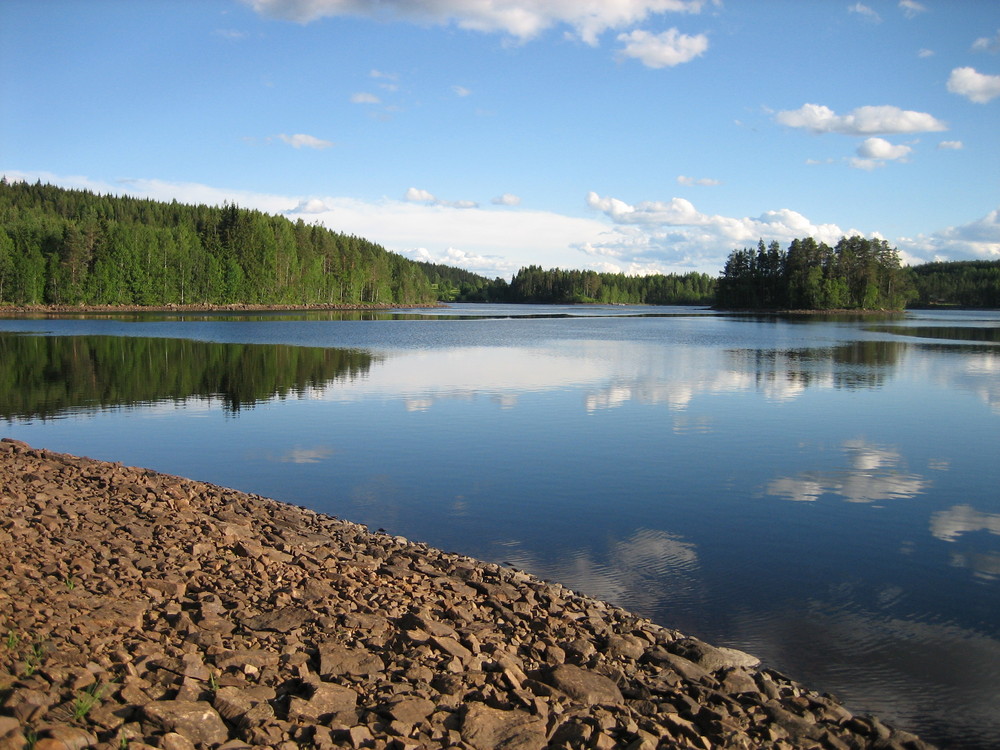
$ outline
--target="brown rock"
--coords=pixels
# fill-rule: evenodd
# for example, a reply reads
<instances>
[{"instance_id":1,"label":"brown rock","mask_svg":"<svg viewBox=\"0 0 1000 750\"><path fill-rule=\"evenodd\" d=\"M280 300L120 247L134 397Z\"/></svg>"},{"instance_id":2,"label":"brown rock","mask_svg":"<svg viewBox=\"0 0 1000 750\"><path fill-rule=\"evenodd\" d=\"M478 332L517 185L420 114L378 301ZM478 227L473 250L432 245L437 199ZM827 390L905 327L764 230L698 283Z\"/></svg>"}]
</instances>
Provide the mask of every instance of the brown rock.
<instances>
[{"instance_id":1,"label":"brown rock","mask_svg":"<svg viewBox=\"0 0 1000 750\"><path fill-rule=\"evenodd\" d=\"M547 746L545 727L543 720L526 712L518 710L507 711L491 708L481 703L467 704L461 727L461 739L476 750L540 750Z\"/></svg>"},{"instance_id":2,"label":"brown rock","mask_svg":"<svg viewBox=\"0 0 1000 750\"><path fill-rule=\"evenodd\" d=\"M320 665L319 673L322 677L327 678L342 675L352 675L363 676L381 674L386 666L381 658L365 649L348 648L336 642L326 642L319 645Z\"/></svg>"},{"instance_id":3,"label":"brown rock","mask_svg":"<svg viewBox=\"0 0 1000 750\"><path fill-rule=\"evenodd\" d=\"M562 664L541 673L539 679L576 700L589 705L600 704L619 704L625 701L617 685L608 677L568 664Z\"/></svg>"},{"instance_id":4,"label":"brown rock","mask_svg":"<svg viewBox=\"0 0 1000 750\"><path fill-rule=\"evenodd\" d=\"M194 743L221 744L229 739L229 731L219 714L209 703L201 701L173 701L168 700L151 702L143 707L143 716L151 723L163 731L178 733Z\"/></svg>"}]
</instances>

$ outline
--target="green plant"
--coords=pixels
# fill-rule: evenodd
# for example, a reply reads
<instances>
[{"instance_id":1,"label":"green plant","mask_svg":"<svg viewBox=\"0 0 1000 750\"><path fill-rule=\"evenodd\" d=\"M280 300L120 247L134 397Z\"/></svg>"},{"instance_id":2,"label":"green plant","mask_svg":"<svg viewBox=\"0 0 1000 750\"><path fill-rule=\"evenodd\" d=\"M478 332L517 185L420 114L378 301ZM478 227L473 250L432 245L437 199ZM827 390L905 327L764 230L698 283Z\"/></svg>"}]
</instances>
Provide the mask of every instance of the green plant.
<instances>
[{"instance_id":1,"label":"green plant","mask_svg":"<svg viewBox=\"0 0 1000 750\"><path fill-rule=\"evenodd\" d=\"M24 667L23 672L25 676L31 676L41 666L45 651L45 647L41 642L36 640L32 645L30 649L25 656Z\"/></svg>"},{"instance_id":2,"label":"green plant","mask_svg":"<svg viewBox=\"0 0 1000 750\"><path fill-rule=\"evenodd\" d=\"M15 631L12 630L8 632L7 637L5 641L5 645L8 650L15 651L20 643L20 638Z\"/></svg>"},{"instance_id":3,"label":"green plant","mask_svg":"<svg viewBox=\"0 0 1000 750\"><path fill-rule=\"evenodd\" d=\"M100 703L100 699L106 687L104 683L96 682L87 688L79 692L73 702L73 720L81 720L96 706Z\"/></svg>"},{"instance_id":4,"label":"green plant","mask_svg":"<svg viewBox=\"0 0 1000 750\"><path fill-rule=\"evenodd\" d=\"M214 693L218 691L219 687L219 683L216 675L214 673L209 675L208 682L209 690Z\"/></svg>"},{"instance_id":5,"label":"green plant","mask_svg":"<svg viewBox=\"0 0 1000 750\"><path fill-rule=\"evenodd\" d=\"M76 587L76 582L72 576L66 576L64 579L64 584L66 585L67 589L73 591Z\"/></svg>"}]
</instances>

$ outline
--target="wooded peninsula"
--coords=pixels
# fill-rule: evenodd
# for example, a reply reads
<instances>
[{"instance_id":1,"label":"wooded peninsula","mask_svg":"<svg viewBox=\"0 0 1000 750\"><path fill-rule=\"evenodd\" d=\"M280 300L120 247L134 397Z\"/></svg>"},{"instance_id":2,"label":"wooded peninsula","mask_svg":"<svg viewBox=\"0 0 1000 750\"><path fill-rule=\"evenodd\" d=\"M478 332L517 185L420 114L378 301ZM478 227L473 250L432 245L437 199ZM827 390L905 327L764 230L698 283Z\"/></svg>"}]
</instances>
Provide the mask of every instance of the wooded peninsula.
<instances>
[{"instance_id":1,"label":"wooded peninsula","mask_svg":"<svg viewBox=\"0 0 1000 750\"><path fill-rule=\"evenodd\" d=\"M882 240L845 236L832 248L811 238L795 239L785 251L775 242L732 252L718 280L704 273L635 275L524 267L510 280L492 279L447 265L413 261L364 238L230 204L221 207L162 202L2 179L0 183L0 304L72 306L255 305L316 305L369 306L430 304L438 301L684 305L695 304L734 309L898 309L908 306L945 305L1000 308L1000 261L967 261L902 267L896 250Z\"/></svg>"}]
</instances>

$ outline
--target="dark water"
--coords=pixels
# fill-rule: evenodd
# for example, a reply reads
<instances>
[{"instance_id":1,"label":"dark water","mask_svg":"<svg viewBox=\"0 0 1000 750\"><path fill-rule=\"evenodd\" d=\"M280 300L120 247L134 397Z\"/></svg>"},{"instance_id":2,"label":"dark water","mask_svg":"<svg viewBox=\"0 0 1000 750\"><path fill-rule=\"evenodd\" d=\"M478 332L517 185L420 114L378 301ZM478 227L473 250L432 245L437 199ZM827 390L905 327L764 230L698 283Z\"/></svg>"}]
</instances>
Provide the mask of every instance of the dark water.
<instances>
[{"instance_id":1,"label":"dark water","mask_svg":"<svg viewBox=\"0 0 1000 750\"><path fill-rule=\"evenodd\" d=\"M483 559L504 561L703 638L756 653L770 666L947 747L1000 747L1000 312L915 313L885 320L721 316L699 309L457 306L451 309L390 315L209 315L0 320L0 410L6 434L46 448L149 467L275 497Z\"/></svg>"}]
</instances>

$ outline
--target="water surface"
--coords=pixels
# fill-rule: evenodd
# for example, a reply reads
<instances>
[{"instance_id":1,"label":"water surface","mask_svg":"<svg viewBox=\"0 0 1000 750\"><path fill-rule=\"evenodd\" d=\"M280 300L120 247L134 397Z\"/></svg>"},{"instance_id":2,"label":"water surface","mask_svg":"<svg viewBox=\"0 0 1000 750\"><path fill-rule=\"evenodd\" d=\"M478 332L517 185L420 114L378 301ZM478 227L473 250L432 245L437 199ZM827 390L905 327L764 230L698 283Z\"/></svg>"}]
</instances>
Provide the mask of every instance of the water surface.
<instances>
[{"instance_id":1,"label":"water surface","mask_svg":"<svg viewBox=\"0 0 1000 750\"><path fill-rule=\"evenodd\" d=\"M725 316L704 309L459 305L443 310L369 314L144 315L0 320L0 410L8 434L37 446L158 469L282 499L479 558L505 562L631 609L670 627L758 654L767 664L948 747L1000 747L1000 337L1000 314L989 312L912 313L887 319Z\"/></svg>"}]
</instances>

